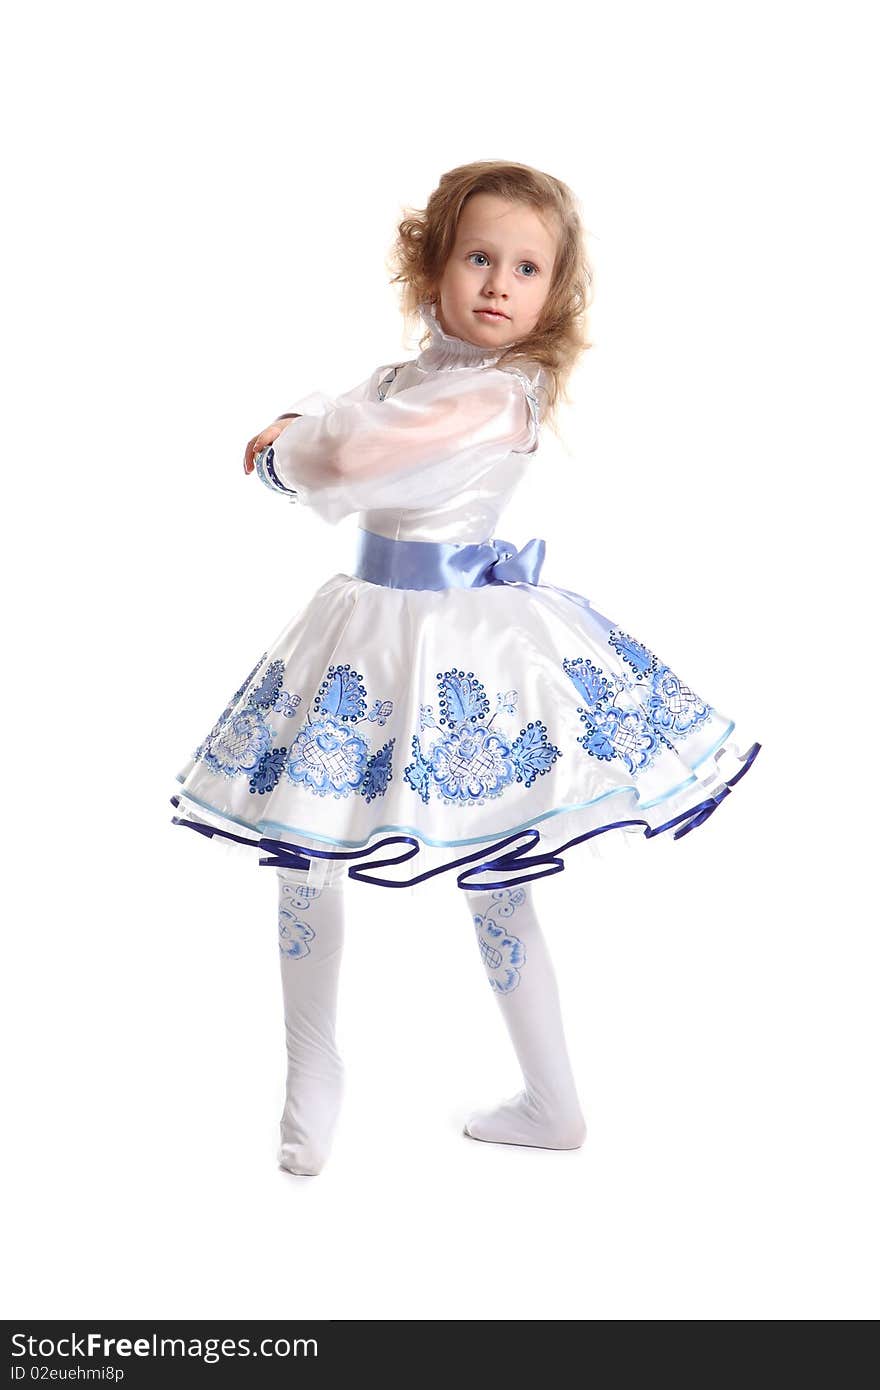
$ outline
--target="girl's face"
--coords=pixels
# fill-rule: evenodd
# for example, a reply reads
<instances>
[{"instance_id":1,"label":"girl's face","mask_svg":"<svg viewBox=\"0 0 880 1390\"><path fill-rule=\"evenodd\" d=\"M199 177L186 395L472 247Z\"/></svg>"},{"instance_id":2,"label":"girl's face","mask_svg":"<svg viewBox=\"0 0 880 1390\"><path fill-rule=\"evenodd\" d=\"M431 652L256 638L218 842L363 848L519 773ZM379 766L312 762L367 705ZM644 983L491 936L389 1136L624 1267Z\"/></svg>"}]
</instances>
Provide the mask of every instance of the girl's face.
<instances>
[{"instance_id":1,"label":"girl's face","mask_svg":"<svg viewBox=\"0 0 880 1390\"><path fill-rule=\"evenodd\" d=\"M485 193L471 195L460 214L455 243L437 287L436 318L445 332L488 350L502 348L527 336L536 325L550 288L556 249L556 232L550 217L546 223L533 208ZM496 309L504 317L496 317L481 311Z\"/></svg>"}]
</instances>

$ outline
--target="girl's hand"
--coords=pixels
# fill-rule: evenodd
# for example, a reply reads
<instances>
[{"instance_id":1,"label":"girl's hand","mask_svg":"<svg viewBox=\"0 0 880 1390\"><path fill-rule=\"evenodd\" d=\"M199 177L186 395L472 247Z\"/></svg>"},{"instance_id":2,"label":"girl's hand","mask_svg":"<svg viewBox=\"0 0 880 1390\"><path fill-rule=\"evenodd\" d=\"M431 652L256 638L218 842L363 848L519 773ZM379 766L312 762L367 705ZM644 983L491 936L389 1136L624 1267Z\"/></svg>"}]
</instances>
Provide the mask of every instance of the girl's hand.
<instances>
[{"instance_id":1,"label":"girl's hand","mask_svg":"<svg viewBox=\"0 0 880 1390\"><path fill-rule=\"evenodd\" d=\"M254 471L254 456L274 442L287 426L292 418L299 418L298 414L293 416L277 420L250 440L246 447L243 464L245 473L248 474Z\"/></svg>"}]
</instances>

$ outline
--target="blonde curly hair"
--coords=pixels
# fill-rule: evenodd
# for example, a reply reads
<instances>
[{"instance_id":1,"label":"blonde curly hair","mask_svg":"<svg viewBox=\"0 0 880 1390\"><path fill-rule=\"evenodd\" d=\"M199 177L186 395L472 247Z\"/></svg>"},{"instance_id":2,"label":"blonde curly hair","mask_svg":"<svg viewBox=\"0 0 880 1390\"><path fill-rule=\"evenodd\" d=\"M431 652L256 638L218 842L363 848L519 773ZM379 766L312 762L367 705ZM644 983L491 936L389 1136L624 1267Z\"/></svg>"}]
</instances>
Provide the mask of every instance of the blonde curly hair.
<instances>
[{"instance_id":1,"label":"blonde curly hair","mask_svg":"<svg viewBox=\"0 0 880 1390\"><path fill-rule=\"evenodd\" d=\"M497 364L529 362L544 368L545 394L541 417L554 429L559 400L571 403L565 386L583 352L592 346L588 336L588 317L593 295L594 271L588 256L579 205L570 188L552 175L520 163L485 159L459 166L443 174L423 209L404 208L386 267L393 272L391 284L401 283L401 309L407 327L419 325L419 305L436 300L437 288L456 239L458 221L466 201L476 193L485 193L529 206L545 219L554 221L557 229L557 247L551 286L537 323L529 335L503 351ZM431 336L425 331L418 341L422 349Z\"/></svg>"}]
</instances>

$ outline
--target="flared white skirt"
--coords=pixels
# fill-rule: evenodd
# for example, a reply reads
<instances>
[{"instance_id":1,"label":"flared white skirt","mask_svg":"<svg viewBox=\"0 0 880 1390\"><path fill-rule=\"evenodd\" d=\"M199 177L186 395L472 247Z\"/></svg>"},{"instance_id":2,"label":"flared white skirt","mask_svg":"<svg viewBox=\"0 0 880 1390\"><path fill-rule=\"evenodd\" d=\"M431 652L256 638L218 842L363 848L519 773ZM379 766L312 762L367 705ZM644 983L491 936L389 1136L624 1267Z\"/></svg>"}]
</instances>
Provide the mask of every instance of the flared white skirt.
<instances>
[{"instance_id":1,"label":"flared white skirt","mask_svg":"<svg viewBox=\"0 0 880 1390\"><path fill-rule=\"evenodd\" d=\"M549 585L503 584L436 590L395 589L341 573L333 575L263 651L178 775L173 823L261 852L260 865L302 867L342 860L351 878L379 886L403 888L452 871L460 888L499 888L562 871L566 852L581 845L600 852L607 839L679 838L707 820L751 766L761 746L736 739L734 722L693 689L646 644L581 601Z\"/></svg>"}]
</instances>

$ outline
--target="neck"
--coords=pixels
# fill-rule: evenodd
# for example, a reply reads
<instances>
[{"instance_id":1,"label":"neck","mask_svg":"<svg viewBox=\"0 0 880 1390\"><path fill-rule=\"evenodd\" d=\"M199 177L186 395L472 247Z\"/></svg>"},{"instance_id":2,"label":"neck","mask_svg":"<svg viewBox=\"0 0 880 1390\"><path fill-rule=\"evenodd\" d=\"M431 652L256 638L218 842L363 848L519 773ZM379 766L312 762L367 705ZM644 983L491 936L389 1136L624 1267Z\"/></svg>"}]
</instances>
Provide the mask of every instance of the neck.
<instances>
[{"instance_id":1,"label":"neck","mask_svg":"<svg viewBox=\"0 0 880 1390\"><path fill-rule=\"evenodd\" d=\"M469 341L449 333L443 328L437 316L435 305L429 301L424 301L419 307L419 312L431 335L431 342L422 352L419 359L420 365L439 369L458 366L481 366L495 362L505 348L494 348Z\"/></svg>"}]
</instances>

